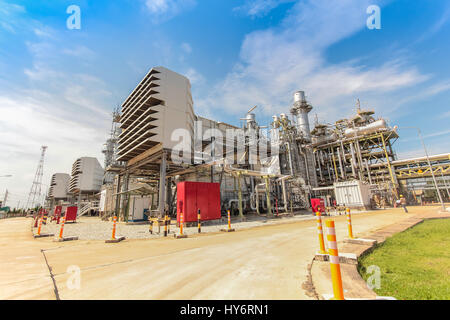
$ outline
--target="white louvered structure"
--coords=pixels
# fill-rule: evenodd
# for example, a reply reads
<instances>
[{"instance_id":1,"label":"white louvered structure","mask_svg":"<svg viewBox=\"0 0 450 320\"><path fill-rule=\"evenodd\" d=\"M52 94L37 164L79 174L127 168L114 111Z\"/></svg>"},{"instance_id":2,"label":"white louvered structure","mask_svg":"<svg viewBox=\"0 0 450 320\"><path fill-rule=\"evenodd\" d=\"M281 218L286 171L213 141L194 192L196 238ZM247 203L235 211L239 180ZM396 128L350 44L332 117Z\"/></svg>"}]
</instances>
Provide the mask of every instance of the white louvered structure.
<instances>
[{"instance_id":1,"label":"white louvered structure","mask_svg":"<svg viewBox=\"0 0 450 320\"><path fill-rule=\"evenodd\" d=\"M69 185L69 192L73 193L79 193L81 189L81 193L88 193L99 192L101 188L103 177L104 171L99 162L96 158L92 157L82 157L75 161L72 167L72 173Z\"/></svg>"},{"instance_id":2,"label":"white louvered structure","mask_svg":"<svg viewBox=\"0 0 450 320\"><path fill-rule=\"evenodd\" d=\"M179 142L170 140L172 133L177 129L186 129L193 137L193 128L195 116L193 109L193 100L191 94L191 86L189 80L185 77L163 67L156 67L151 69L148 73L128 97L122 105L121 126L122 131L119 137L119 142L118 161L128 161L159 144L165 149L171 149Z\"/></svg>"},{"instance_id":3,"label":"white louvered structure","mask_svg":"<svg viewBox=\"0 0 450 320\"><path fill-rule=\"evenodd\" d=\"M49 195L48 193L49 198L52 198L56 200L63 200L68 198L68 188L71 176L69 174L63 173L56 173L52 175L52 176L50 184Z\"/></svg>"}]
</instances>

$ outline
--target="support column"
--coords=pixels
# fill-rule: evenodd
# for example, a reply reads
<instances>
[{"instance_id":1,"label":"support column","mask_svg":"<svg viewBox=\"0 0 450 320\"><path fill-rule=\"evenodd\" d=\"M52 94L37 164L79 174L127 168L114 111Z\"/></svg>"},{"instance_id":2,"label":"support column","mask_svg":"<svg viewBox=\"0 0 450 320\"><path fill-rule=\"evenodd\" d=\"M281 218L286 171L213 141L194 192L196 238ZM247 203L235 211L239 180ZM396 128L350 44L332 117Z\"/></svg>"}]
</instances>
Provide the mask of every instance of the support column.
<instances>
[{"instance_id":1,"label":"support column","mask_svg":"<svg viewBox=\"0 0 450 320\"><path fill-rule=\"evenodd\" d=\"M165 205L166 179L166 154L167 153L163 152L161 160L160 169L159 191L159 210L158 208L160 218L164 217L165 212Z\"/></svg>"},{"instance_id":2,"label":"support column","mask_svg":"<svg viewBox=\"0 0 450 320\"><path fill-rule=\"evenodd\" d=\"M286 214L288 212L288 208L287 197L286 192L285 179L282 179L282 185L283 201Z\"/></svg>"}]
</instances>

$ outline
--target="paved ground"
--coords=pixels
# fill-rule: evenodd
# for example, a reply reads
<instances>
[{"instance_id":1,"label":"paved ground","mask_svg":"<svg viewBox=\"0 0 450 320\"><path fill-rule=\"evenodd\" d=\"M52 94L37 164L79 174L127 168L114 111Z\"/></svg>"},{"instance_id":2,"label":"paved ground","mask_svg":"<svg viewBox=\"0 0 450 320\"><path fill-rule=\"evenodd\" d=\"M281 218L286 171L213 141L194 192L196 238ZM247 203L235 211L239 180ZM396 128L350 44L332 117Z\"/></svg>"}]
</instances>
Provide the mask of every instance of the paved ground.
<instances>
[{"instance_id":1,"label":"paved ground","mask_svg":"<svg viewBox=\"0 0 450 320\"><path fill-rule=\"evenodd\" d=\"M315 220L311 220L256 227L231 233L210 233L183 239L164 238L148 240L127 240L118 244L106 244L102 241L82 241L55 243L50 239L33 240L30 231L31 219L19 218L0 221L1 266L0 273L0 299L18 299L55 298L54 287L45 259L51 268L59 298L64 299L312 299L302 287L308 276L307 268L318 246ZM352 216L354 234L362 233L389 225L407 218L401 208L360 214ZM80 289L68 287L73 276L66 271L73 265L81 270ZM347 228L345 217L335 217L338 241L346 236ZM437 210L429 207L410 207L410 214Z\"/></svg>"}]
</instances>

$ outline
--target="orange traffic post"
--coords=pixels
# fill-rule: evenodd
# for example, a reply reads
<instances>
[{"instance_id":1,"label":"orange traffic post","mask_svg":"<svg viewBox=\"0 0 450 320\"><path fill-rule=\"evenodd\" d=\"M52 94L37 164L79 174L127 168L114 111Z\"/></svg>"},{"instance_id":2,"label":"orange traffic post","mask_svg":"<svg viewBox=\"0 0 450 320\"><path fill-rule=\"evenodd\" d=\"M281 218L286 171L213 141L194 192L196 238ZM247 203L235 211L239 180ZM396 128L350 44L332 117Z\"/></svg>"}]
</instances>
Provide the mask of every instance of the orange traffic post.
<instances>
[{"instance_id":1,"label":"orange traffic post","mask_svg":"<svg viewBox=\"0 0 450 320\"><path fill-rule=\"evenodd\" d=\"M339 259L336 237L335 229L335 225L333 220L326 220L327 234L327 241L328 247L331 272L332 284L333 286L334 300L345 300L343 290L341 273Z\"/></svg>"},{"instance_id":2,"label":"orange traffic post","mask_svg":"<svg viewBox=\"0 0 450 320\"><path fill-rule=\"evenodd\" d=\"M353 233L352 230L352 224L350 210L348 207L346 210L347 215L348 229L348 234L350 239L354 239Z\"/></svg>"},{"instance_id":3,"label":"orange traffic post","mask_svg":"<svg viewBox=\"0 0 450 320\"><path fill-rule=\"evenodd\" d=\"M221 229L221 231L226 232L234 232L235 230L231 228L231 217L230 210L227 210L228 226L228 228L226 229Z\"/></svg>"},{"instance_id":4,"label":"orange traffic post","mask_svg":"<svg viewBox=\"0 0 450 320\"><path fill-rule=\"evenodd\" d=\"M175 233L174 237L178 239L181 238L187 238L187 235L184 235L183 232L184 219L184 215L183 212L180 212L180 220L179 222L180 234L177 236Z\"/></svg>"},{"instance_id":5,"label":"orange traffic post","mask_svg":"<svg viewBox=\"0 0 450 320\"><path fill-rule=\"evenodd\" d=\"M41 229L43 220L43 216L42 216L39 221L38 229L37 234L39 237L41 233Z\"/></svg>"},{"instance_id":6,"label":"orange traffic post","mask_svg":"<svg viewBox=\"0 0 450 320\"><path fill-rule=\"evenodd\" d=\"M63 239L63 232L66 219L66 217L64 216L61 224L59 236L59 239Z\"/></svg>"},{"instance_id":7,"label":"orange traffic post","mask_svg":"<svg viewBox=\"0 0 450 320\"><path fill-rule=\"evenodd\" d=\"M180 234L182 237L183 233L184 217L184 215L181 211L180 216Z\"/></svg>"},{"instance_id":8,"label":"orange traffic post","mask_svg":"<svg viewBox=\"0 0 450 320\"><path fill-rule=\"evenodd\" d=\"M117 216L114 216L113 218L113 222L112 237L111 239L114 240L116 239L115 234L116 236L116 230Z\"/></svg>"},{"instance_id":9,"label":"orange traffic post","mask_svg":"<svg viewBox=\"0 0 450 320\"><path fill-rule=\"evenodd\" d=\"M319 252L321 254L326 254L324 241L323 232L322 222L320 210L316 212L317 220L317 224L319 240L320 249Z\"/></svg>"},{"instance_id":10,"label":"orange traffic post","mask_svg":"<svg viewBox=\"0 0 450 320\"><path fill-rule=\"evenodd\" d=\"M126 239L125 236L121 236L117 238L116 237L116 232L117 216L114 216L113 219L113 224L112 235L111 239L107 240L105 240L105 243L117 243L122 241Z\"/></svg>"}]
</instances>

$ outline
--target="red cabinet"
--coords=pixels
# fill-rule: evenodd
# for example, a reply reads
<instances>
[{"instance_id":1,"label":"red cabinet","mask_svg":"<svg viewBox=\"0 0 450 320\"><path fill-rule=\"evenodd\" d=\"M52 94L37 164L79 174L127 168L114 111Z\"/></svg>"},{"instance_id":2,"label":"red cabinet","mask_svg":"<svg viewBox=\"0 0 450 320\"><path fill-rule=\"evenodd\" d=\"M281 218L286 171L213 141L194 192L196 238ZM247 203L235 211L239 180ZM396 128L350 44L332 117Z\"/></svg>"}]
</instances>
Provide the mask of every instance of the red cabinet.
<instances>
[{"instance_id":1,"label":"red cabinet","mask_svg":"<svg viewBox=\"0 0 450 320\"><path fill-rule=\"evenodd\" d=\"M71 206L67 207L65 216L66 218L66 222L70 221L75 222L76 222L77 216L77 206Z\"/></svg>"},{"instance_id":2,"label":"red cabinet","mask_svg":"<svg viewBox=\"0 0 450 320\"><path fill-rule=\"evenodd\" d=\"M312 198L311 201L311 205L313 213L315 213L318 211L322 212L321 213L325 212L325 208L324 201L322 198Z\"/></svg>"},{"instance_id":3,"label":"red cabinet","mask_svg":"<svg viewBox=\"0 0 450 320\"><path fill-rule=\"evenodd\" d=\"M201 209L201 220L215 220L221 218L220 193L220 183L195 182L185 181L177 184L177 221L180 222L180 212L183 212L184 216L184 222L193 222L197 221L197 210Z\"/></svg>"}]
</instances>

